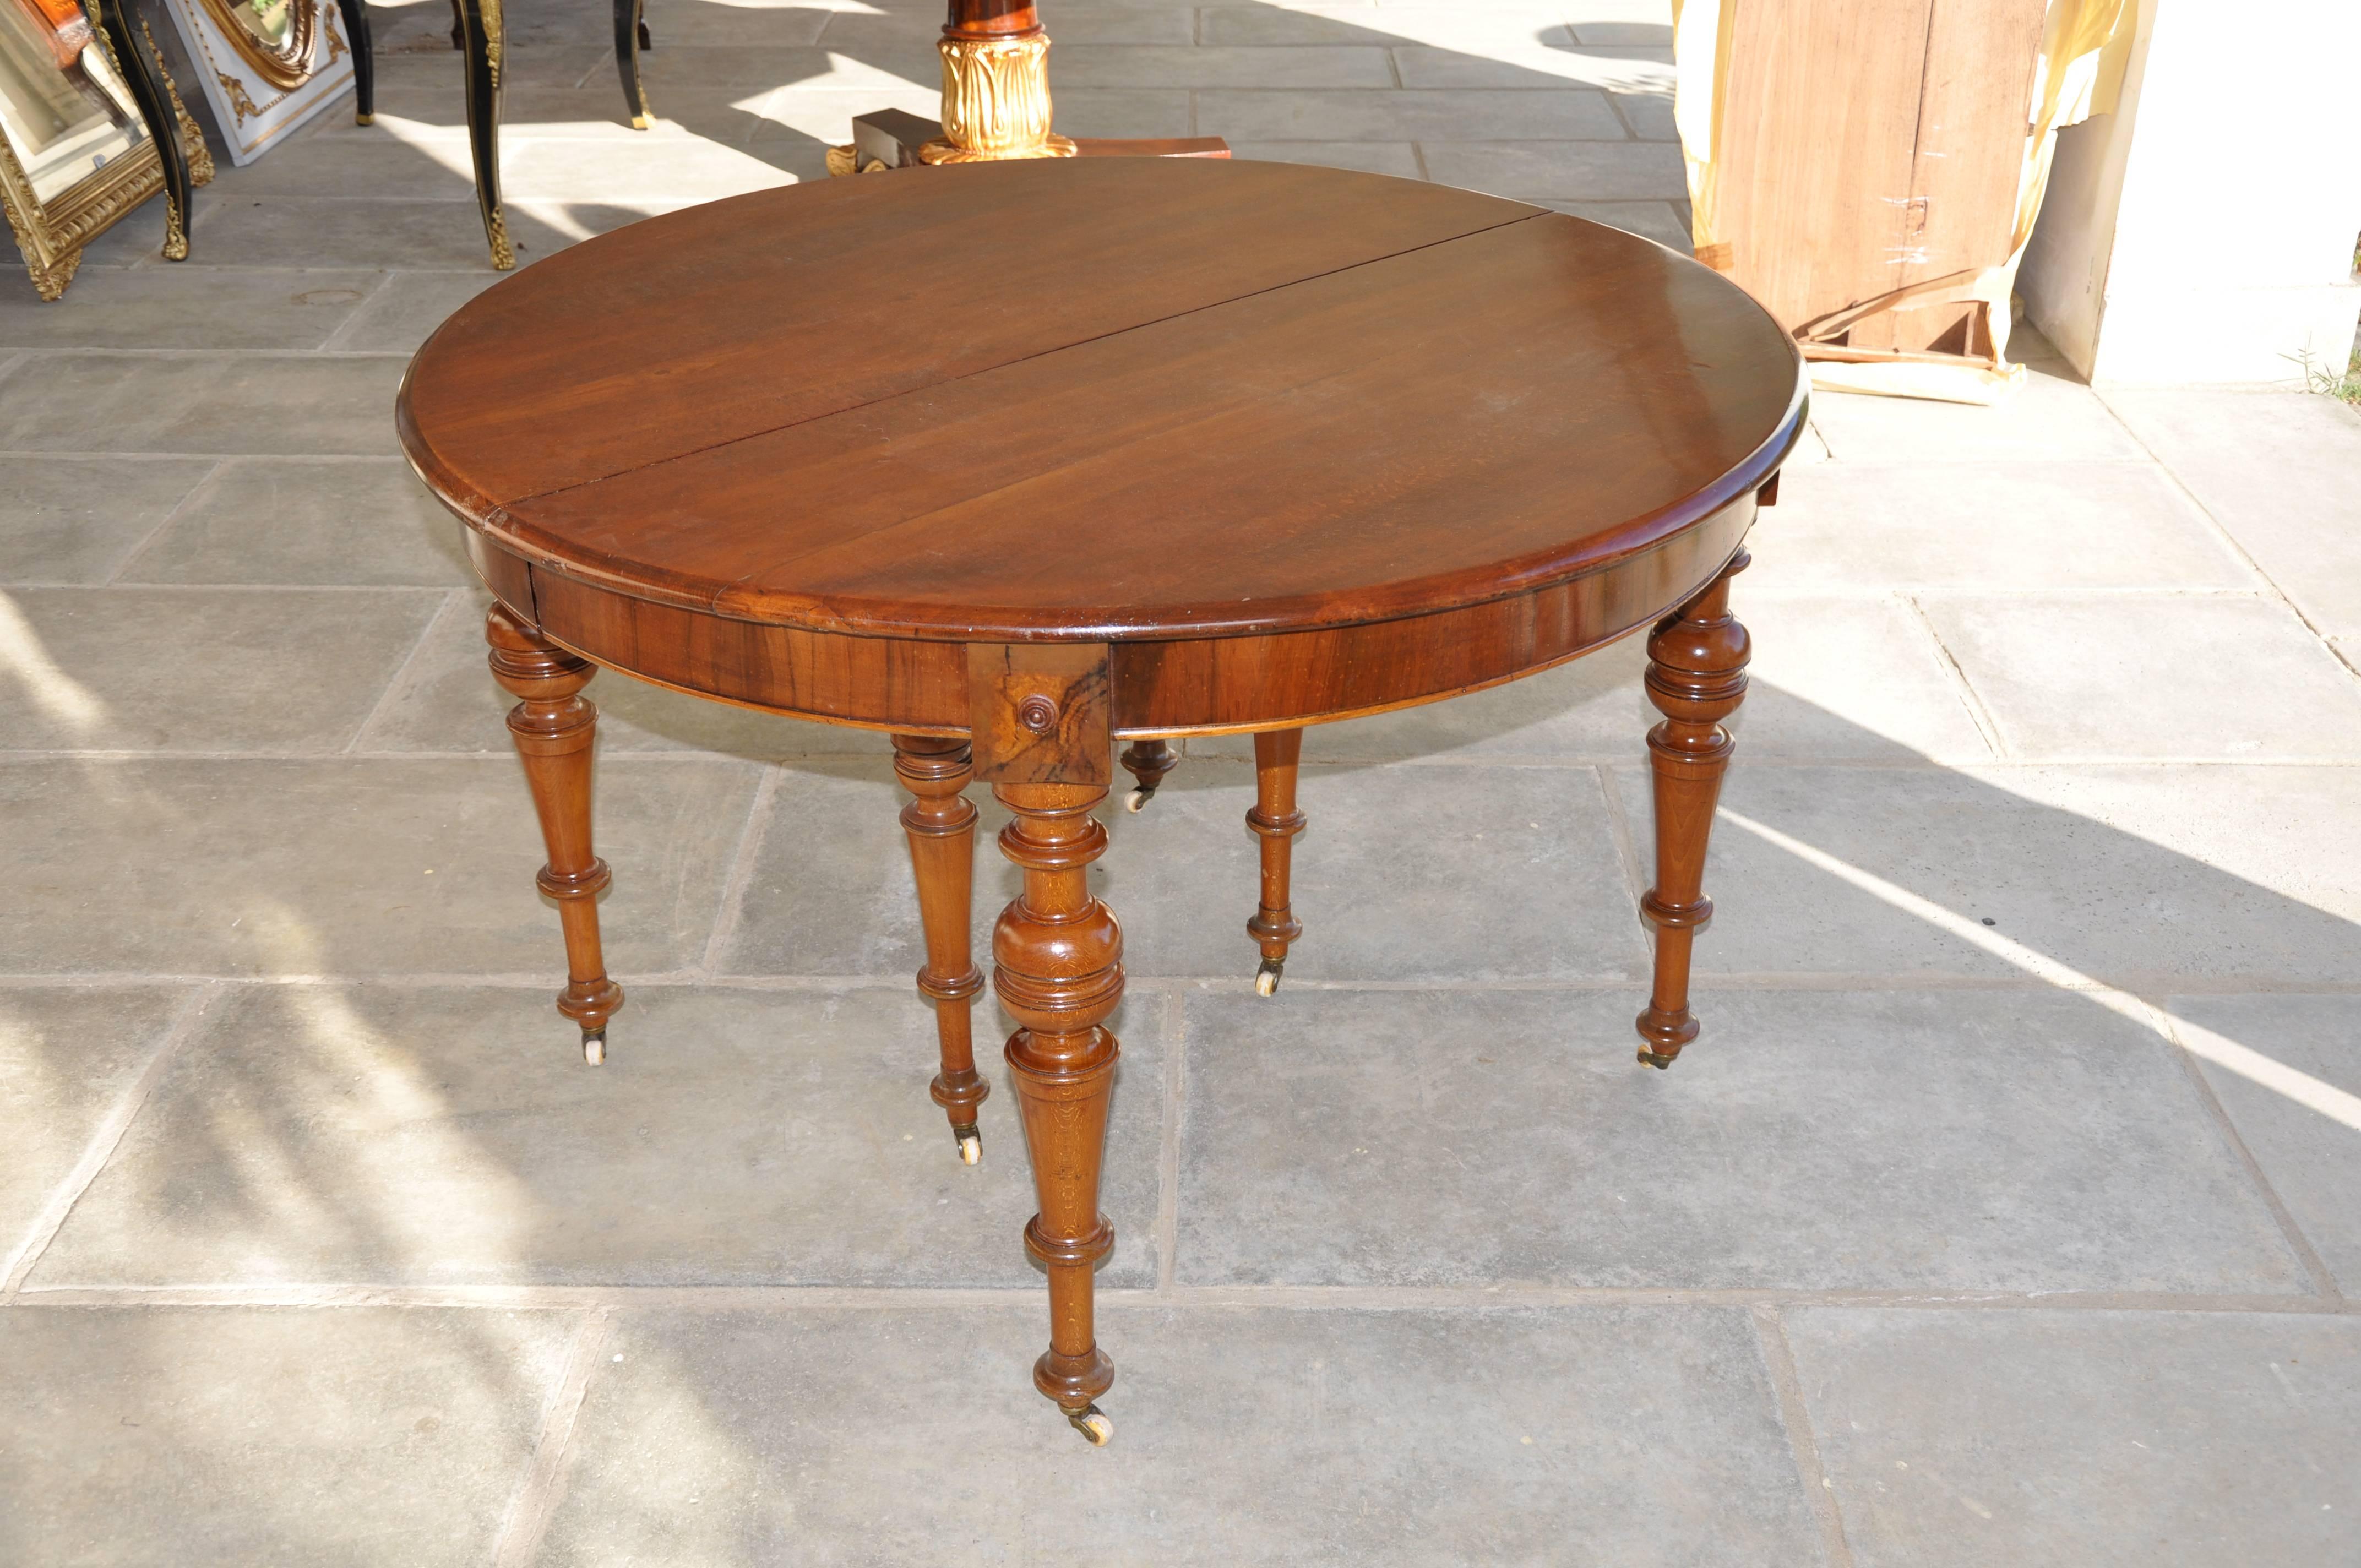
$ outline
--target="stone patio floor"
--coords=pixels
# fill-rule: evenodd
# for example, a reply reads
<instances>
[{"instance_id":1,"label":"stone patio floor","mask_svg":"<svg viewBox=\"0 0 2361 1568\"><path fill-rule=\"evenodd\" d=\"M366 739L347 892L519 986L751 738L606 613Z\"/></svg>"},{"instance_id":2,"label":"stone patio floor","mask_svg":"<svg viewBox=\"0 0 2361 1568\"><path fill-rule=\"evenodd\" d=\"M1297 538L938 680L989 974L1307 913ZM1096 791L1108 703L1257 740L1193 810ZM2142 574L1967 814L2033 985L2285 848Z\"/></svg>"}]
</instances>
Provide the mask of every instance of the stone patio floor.
<instances>
[{"instance_id":1,"label":"stone patio floor","mask_svg":"<svg viewBox=\"0 0 2361 1568\"><path fill-rule=\"evenodd\" d=\"M1708 882L1722 915L1699 946L1702 1040L1666 1075L1632 1062L1647 946L1634 910L1648 827L1636 646L1453 704L1316 731L1308 741L1297 907L1309 930L1277 1000L1253 998L1246 748L1202 743L1145 815L1115 814L1102 886L1127 926L1131 986L1104 1204L1122 1239L1102 1278L1116 1442L1089 1450L1027 1387L1045 1313L1017 1238L1031 1196L1005 1081L984 1108L985 1163L960 1167L936 1107L897 798L878 738L706 707L607 675L598 811L612 964L632 995L598 1072L550 1007L561 953L456 532L396 458L390 404L407 356L441 317L487 284L444 12L380 5L379 126L341 112L203 194L190 264L160 265L153 208L107 236L61 305L0 280L0 1560L12 1564L878 1563L2323 1564L2361 1561L2361 419L2324 398L2216 390L2091 391L2027 335L2033 384L1996 410L1826 396L1737 593L1759 652ZM1223 134L1246 156L1330 161L1541 200L1679 241L1664 12L1647 2L1298 6L1052 4L1060 127L1094 135ZM527 259L652 211L818 174L852 112L933 105L932 5L654 3L653 132L624 129L598 8L513 0L506 143L511 222ZM1010 891L985 839L978 910Z\"/></svg>"}]
</instances>

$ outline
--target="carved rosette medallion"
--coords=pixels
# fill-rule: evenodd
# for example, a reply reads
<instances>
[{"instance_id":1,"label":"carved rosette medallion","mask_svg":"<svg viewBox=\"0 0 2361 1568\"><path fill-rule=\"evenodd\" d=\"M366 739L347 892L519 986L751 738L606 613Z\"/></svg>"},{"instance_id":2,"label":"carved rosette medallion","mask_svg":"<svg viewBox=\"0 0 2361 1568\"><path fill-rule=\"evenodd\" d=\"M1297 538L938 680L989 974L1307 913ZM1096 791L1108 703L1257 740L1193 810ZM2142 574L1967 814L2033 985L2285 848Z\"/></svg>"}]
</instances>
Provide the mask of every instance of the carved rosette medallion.
<instances>
[{"instance_id":1,"label":"carved rosette medallion","mask_svg":"<svg viewBox=\"0 0 2361 1568\"><path fill-rule=\"evenodd\" d=\"M1050 39L1039 31L1026 36L977 39L945 37L937 41L943 63L941 116L945 137L921 148L920 159L930 164L1031 158L1072 157L1077 149L1071 139L1051 134L1051 103L1045 65Z\"/></svg>"}]
</instances>

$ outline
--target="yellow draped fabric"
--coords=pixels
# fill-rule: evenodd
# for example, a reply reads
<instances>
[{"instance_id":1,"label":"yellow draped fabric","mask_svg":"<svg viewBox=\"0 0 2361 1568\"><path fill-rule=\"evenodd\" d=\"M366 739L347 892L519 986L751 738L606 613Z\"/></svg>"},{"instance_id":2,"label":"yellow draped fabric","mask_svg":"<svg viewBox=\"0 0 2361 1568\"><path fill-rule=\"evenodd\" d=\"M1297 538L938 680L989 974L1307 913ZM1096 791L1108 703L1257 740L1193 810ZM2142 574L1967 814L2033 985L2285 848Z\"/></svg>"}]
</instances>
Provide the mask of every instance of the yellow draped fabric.
<instances>
[{"instance_id":1,"label":"yellow draped fabric","mask_svg":"<svg viewBox=\"0 0 2361 1568\"><path fill-rule=\"evenodd\" d=\"M2049 0L2034 79L2011 246L2005 262L1984 270L1948 297L1987 303L1997 362L1989 367L1970 364L1812 362L1813 384L1819 388L1988 403L2002 400L2024 382L2024 369L2004 358L2011 323L2010 301L2015 272L2039 212L2059 129L2115 108L2132 41L2137 0ZM1737 8L1747 4L1776 4L1778 0L1672 0L1675 61L1675 118L1685 158L1693 214L1693 243L1699 250L1728 239L1719 224L1717 163Z\"/></svg>"}]
</instances>

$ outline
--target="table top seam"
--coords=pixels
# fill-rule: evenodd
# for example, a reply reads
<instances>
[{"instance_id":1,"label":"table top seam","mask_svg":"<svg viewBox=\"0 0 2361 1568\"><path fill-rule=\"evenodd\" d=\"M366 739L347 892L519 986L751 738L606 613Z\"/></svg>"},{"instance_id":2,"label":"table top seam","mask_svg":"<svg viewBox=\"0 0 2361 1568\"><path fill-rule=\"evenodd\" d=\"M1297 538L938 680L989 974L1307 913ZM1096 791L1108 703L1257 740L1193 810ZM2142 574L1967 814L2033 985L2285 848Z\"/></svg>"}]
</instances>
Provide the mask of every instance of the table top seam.
<instances>
[{"instance_id":1,"label":"table top seam","mask_svg":"<svg viewBox=\"0 0 2361 1568\"><path fill-rule=\"evenodd\" d=\"M1367 267L1486 235L1536 219L1565 215L1538 207L1503 221L1312 273L1024 354L915 387L903 389L634 465L627 468L497 502L492 509L496 513L536 500L577 490L811 424L1005 370L1010 367L1168 323Z\"/></svg>"}]
</instances>

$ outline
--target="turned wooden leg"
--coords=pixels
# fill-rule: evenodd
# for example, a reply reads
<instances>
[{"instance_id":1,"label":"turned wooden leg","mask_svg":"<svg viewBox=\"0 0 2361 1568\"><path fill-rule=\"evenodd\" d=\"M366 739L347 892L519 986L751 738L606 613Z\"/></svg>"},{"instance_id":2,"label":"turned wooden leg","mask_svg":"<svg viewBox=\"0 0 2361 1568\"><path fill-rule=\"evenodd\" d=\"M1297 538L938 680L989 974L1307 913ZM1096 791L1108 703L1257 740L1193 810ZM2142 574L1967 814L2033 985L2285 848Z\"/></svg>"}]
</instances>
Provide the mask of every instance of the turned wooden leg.
<instances>
[{"instance_id":1,"label":"turned wooden leg","mask_svg":"<svg viewBox=\"0 0 2361 1568\"><path fill-rule=\"evenodd\" d=\"M1112 1386L1115 1367L1095 1343L1093 1307L1093 1269L1113 1247L1114 1231L1097 1205L1105 1128L1118 1045L1104 1025L1122 994L1121 932L1113 914L1089 891L1088 870L1106 848L1105 828L1090 814L1107 793L1102 784L996 784L994 795L1017 815L1000 835L1001 850L1024 872L1024 889L999 917L994 936L995 992L1019 1025L1005 1048L1035 1176L1039 1211L1025 1229L1025 1246L1048 1272L1051 1321L1050 1346L1035 1365L1035 1383L1093 1443L1105 1443L1113 1428L1093 1401Z\"/></svg>"},{"instance_id":2,"label":"turned wooden leg","mask_svg":"<svg viewBox=\"0 0 2361 1568\"><path fill-rule=\"evenodd\" d=\"M1691 953L1695 934L1709 921L1714 906L1701 891L1708 839L1720 783L1734 745L1722 722L1739 708L1747 687L1748 632L1729 612L1730 578L1748 565L1750 555L1741 548L1707 590L1656 626L1650 638L1645 688L1653 706L1665 717L1647 736L1653 765L1656 850L1656 883L1642 899L1642 913L1656 929L1652 1003L1637 1019L1642 1063L1666 1069L1698 1031L1699 1025L1687 1007Z\"/></svg>"},{"instance_id":3,"label":"turned wooden leg","mask_svg":"<svg viewBox=\"0 0 2361 1568\"><path fill-rule=\"evenodd\" d=\"M1118 760L1135 777L1136 786L1126 797L1126 808L1134 814L1142 809L1154 795L1165 777L1178 766L1180 759L1167 740L1159 738L1137 740L1120 754Z\"/></svg>"},{"instance_id":4,"label":"turned wooden leg","mask_svg":"<svg viewBox=\"0 0 2361 1568\"><path fill-rule=\"evenodd\" d=\"M915 874L928 955L917 977L917 989L936 1011L941 1067L930 1088L931 1097L946 1111L963 1163L976 1165L982 1152L976 1109L988 1096L989 1085L974 1069L972 1035L972 1000L983 989L983 976L972 960L970 916L976 808L962 794L972 775L971 745L964 740L895 735L896 776L915 798L901 812Z\"/></svg>"},{"instance_id":5,"label":"turned wooden leg","mask_svg":"<svg viewBox=\"0 0 2361 1568\"><path fill-rule=\"evenodd\" d=\"M1265 998L1275 994L1291 943L1301 935L1302 926L1292 917L1290 901L1291 839L1304 829L1306 818L1295 806L1301 729L1257 732L1254 737L1258 803L1246 814L1246 827L1260 838L1260 905L1246 928L1260 946L1261 959L1255 983L1257 993Z\"/></svg>"},{"instance_id":6,"label":"turned wooden leg","mask_svg":"<svg viewBox=\"0 0 2361 1568\"><path fill-rule=\"evenodd\" d=\"M555 1003L560 1013L580 1025L585 1059L593 1066L604 1062L607 1022L622 1005L623 991L604 971L596 898L610 883L609 868L591 851L591 774L597 709L579 694L596 671L593 664L551 643L501 604L495 604L486 622L491 672L502 686L520 700L506 720L528 779L549 857L537 880L540 890L558 903L568 962L569 982Z\"/></svg>"}]
</instances>

